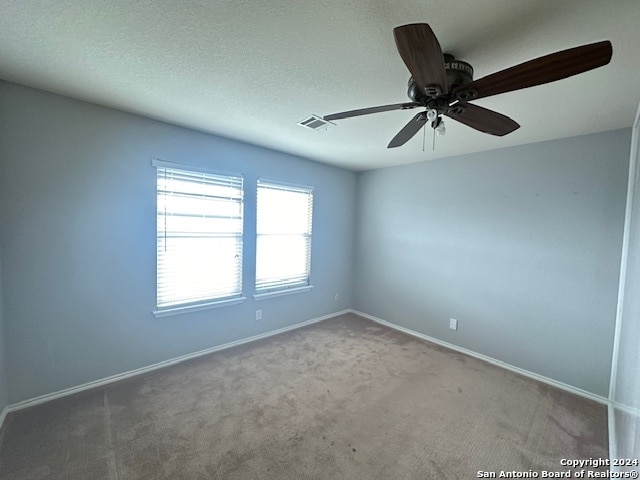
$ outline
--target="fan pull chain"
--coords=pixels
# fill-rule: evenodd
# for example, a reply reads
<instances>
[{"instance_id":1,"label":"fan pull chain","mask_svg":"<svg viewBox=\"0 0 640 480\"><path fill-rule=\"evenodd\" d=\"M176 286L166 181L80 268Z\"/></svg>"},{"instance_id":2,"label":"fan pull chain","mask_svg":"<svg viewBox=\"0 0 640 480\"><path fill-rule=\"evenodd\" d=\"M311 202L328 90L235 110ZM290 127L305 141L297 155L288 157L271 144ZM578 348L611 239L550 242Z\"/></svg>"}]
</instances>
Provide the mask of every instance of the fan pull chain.
<instances>
[{"instance_id":1,"label":"fan pull chain","mask_svg":"<svg viewBox=\"0 0 640 480\"><path fill-rule=\"evenodd\" d=\"M433 130L433 138L432 147L432 151L435 151L435 144L436 132L435 128L431 129Z\"/></svg>"},{"instance_id":2,"label":"fan pull chain","mask_svg":"<svg viewBox=\"0 0 640 480\"><path fill-rule=\"evenodd\" d=\"M435 151L435 126L437 125L438 117L439 119L438 114L436 110L434 109L427 109L426 113L427 117L427 123L432 127L433 131L433 133L432 150ZM426 123L425 125L425 130L426 128Z\"/></svg>"}]
</instances>

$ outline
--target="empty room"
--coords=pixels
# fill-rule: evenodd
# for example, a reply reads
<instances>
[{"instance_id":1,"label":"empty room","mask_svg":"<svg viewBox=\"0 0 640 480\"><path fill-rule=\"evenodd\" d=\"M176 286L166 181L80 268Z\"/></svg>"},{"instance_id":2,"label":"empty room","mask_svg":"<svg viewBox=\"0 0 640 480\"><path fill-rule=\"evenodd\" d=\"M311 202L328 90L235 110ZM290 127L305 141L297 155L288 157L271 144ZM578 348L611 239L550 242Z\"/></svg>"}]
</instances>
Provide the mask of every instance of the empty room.
<instances>
[{"instance_id":1,"label":"empty room","mask_svg":"<svg viewBox=\"0 0 640 480\"><path fill-rule=\"evenodd\" d=\"M640 76L640 2L588 0L407 1L233 2L0 0L0 476L3 480L615 478L636 478L640 469L640 196L638 179Z\"/></svg>"}]
</instances>

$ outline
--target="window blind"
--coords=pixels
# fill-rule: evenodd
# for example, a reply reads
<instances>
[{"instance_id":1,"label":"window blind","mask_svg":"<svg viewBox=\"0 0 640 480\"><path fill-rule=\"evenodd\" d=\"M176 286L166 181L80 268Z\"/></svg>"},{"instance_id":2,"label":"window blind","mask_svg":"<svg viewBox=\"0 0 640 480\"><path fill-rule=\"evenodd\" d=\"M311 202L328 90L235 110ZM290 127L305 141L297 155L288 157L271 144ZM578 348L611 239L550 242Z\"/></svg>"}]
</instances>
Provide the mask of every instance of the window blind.
<instances>
[{"instance_id":1,"label":"window blind","mask_svg":"<svg viewBox=\"0 0 640 480\"><path fill-rule=\"evenodd\" d=\"M164 166L164 162L157 162L157 262L157 308L199 303L241 295L242 286L243 182L242 176L229 176Z\"/></svg>"},{"instance_id":2,"label":"window blind","mask_svg":"<svg viewBox=\"0 0 640 480\"><path fill-rule=\"evenodd\" d=\"M271 182L260 179L257 185L257 232L256 255L256 292L260 293L301 286L309 285L311 254L313 191L311 187L301 187Z\"/></svg>"}]
</instances>

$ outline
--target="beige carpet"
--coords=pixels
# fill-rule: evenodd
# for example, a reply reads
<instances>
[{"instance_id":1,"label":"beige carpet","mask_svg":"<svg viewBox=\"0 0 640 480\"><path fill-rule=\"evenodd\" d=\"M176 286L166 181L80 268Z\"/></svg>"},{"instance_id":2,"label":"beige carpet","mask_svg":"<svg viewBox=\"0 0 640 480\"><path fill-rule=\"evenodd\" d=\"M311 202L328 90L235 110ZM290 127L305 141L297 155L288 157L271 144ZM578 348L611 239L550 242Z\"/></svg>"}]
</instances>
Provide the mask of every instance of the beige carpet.
<instances>
[{"instance_id":1,"label":"beige carpet","mask_svg":"<svg viewBox=\"0 0 640 480\"><path fill-rule=\"evenodd\" d=\"M353 315L343 315L299 330L213 354L140 377L9 414L0 437L0 477L4 480L27 479L278 479L451 479L478 478L478 471L567 471L560 459L607 458L606 412L603 406L387 328Z\"/></svg>"}]
</instances>

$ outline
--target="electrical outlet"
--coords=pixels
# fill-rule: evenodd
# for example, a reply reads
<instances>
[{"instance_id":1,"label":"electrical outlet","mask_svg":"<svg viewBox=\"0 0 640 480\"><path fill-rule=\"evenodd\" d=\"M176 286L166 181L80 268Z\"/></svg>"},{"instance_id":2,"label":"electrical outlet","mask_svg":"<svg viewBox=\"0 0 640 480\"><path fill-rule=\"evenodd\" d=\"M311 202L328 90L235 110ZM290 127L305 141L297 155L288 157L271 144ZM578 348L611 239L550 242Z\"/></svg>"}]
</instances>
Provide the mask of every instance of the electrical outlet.
<instances>
[{"instance_id":1,"label":"electrical outlet","mask_svg":"<svg viewBox=\"0 0 640 480\"><path fill-rule=\"evenodd\" d=\"M338 302L340 298L339 294L337 292L334 296L334 302Z\"/></svg>"},{"instance_id":2,"label":"electrical outlet","mask_svg":"<svg viewBox=\"0 0 640 480\"><path fill-rule=\"evenodd\" d=\"M458 323L457 319L451 318L450 319L449 324L449 328L452 330L457 330L458 328Z\"/></svg>"},{"instance_id":3,"label":"electrical outlet","mask_svg":"<svg viewBox=\"0 0 640 480\"><path fill-rule=\"evenodd\" d=\"M259 309L257 311L256 309L256 314L255 316L256 320L261 320L262 318L262 311L263 310Z\"/></svg>"}]
</instances>

